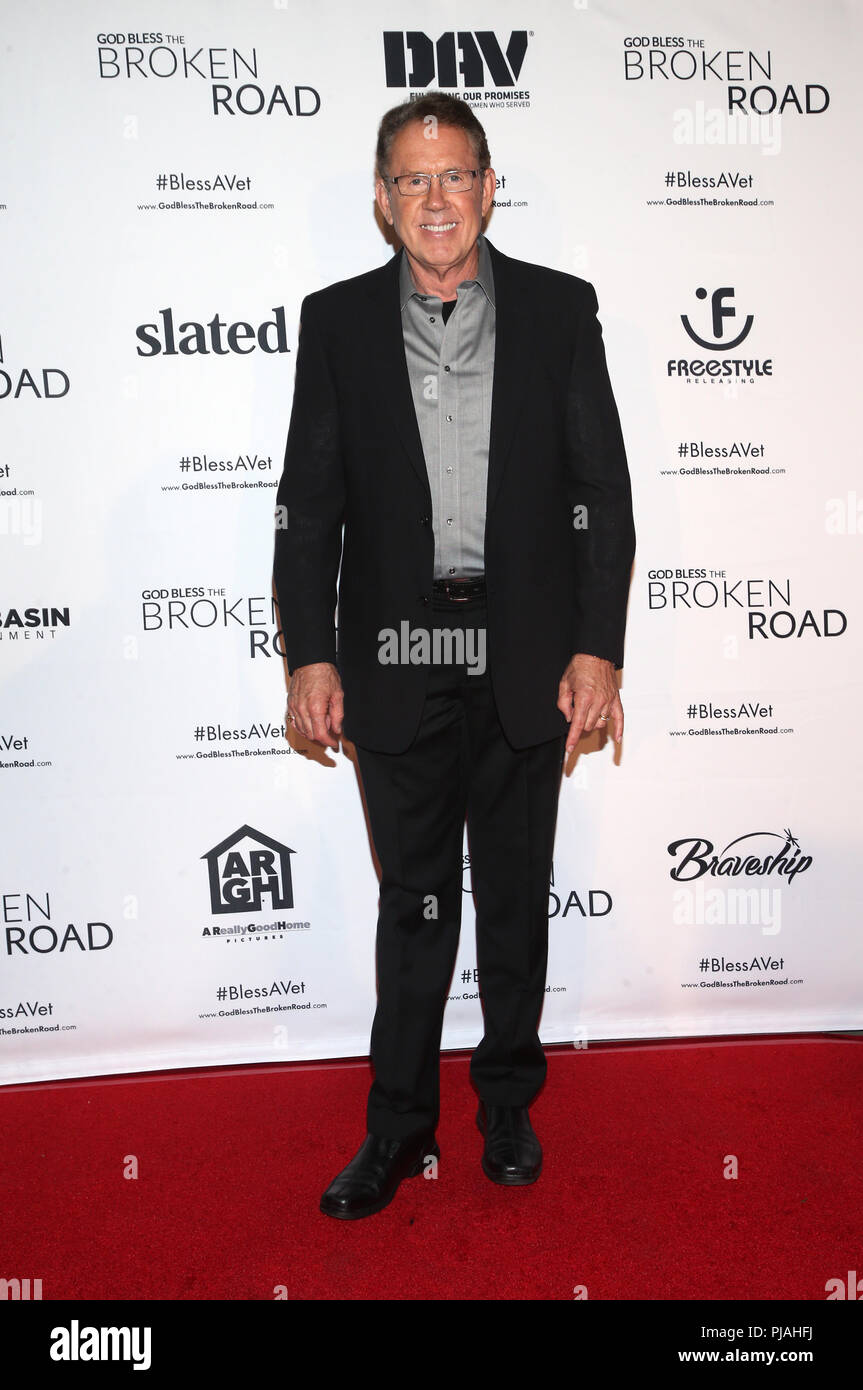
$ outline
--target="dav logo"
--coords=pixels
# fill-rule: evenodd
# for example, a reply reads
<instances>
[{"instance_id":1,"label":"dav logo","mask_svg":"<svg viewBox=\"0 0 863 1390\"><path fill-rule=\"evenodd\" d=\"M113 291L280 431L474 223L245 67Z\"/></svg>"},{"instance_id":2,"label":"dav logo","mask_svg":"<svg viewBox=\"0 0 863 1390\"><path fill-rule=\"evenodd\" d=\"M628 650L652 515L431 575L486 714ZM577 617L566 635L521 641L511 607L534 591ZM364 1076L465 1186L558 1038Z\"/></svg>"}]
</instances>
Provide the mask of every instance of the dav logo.
<instances>
[{"instance_id":1,"label":"dav logo","mask_svg":"<svg viewBox=\"0 0 863 1390\"><path fill-rule=\"evenodd\" d=\"M211 910L214 914L261 911L266 898L271 910L288 910L294 908L290 856L296 851L245 824L201 857L207 862L209 879Z\"/></svg>"},{"instance_id":2,"label":"dav logo","mask_svg":"<svg viewBox=\"0 0 863 1390\"><path fill-rule=\"evenodd\" d=\"M387 88L426 88L436 80L439 88L512 88L519 79L528 44L528 31L511 31L504 50L501 40L494 31L449 31L434 40L422 31L384 31L383 38Z\"/></svg>"}]
</instances>

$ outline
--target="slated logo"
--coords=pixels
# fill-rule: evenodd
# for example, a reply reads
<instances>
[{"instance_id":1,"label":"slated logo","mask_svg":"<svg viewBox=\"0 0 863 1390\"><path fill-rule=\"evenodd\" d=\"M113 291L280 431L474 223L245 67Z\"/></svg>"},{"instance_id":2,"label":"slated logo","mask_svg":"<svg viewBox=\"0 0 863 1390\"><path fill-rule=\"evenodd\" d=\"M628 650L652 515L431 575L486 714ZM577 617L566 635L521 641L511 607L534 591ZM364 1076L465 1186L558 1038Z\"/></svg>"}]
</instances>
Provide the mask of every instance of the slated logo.
<instances>
[{"instance_id":1,"label":"slated logo","mask_svg":"<svg viewBox=\"0 0 863 1390\"><path fill-rule=\"evenodd\" d=\"M670 842L666 851L677 861L670 871L670 878L680 882L694 881L705 876L757 878L777 874L791 883L798 874L807 871L812 863L812 857L801 853L799 843L789 828L780 832L750 832L734 839L716 854L712 841L699 837L687 837ZM767 842L775 840L781 842L779 848Z\"/></svg>"},{"instance_id":2,"label":"slated logo","mask_svg":"<svg viewBox=\"0 0 863 1390\"><path fill-rule=\"evenodd\" d=\"M136 336L144 346L135 349L140 357L151 357L159 355L227 355L231 353L247 355L259 347L266 353L289 353L284 306L273 307L273 319L264 321L256 329L250 322L240 321L229 324L217 314L209 322L183 321L175 326L173 309L169 307L159 310L160 323L141 324L136 329Z\"/></svg>"}]
</instances>

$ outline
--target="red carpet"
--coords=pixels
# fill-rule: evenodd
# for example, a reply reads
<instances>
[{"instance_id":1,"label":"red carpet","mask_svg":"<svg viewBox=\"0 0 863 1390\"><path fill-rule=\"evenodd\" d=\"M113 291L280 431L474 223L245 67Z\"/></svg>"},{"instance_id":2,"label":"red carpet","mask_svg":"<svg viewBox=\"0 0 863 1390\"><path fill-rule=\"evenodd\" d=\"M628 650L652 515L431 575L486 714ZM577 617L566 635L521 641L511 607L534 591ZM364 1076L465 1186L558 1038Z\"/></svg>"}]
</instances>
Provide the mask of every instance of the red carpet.
<instances>
[{"instance_id":1,"label":"red carpet","mask_svg":"<svg viewBox=\"0 0 863 1390\"><path fill-rule=\"evenodd\" d=\"M42 1278L44 1299L270 1300L282 1284L291 1299L571 1300L575 1286L585 1285L589 1299L826 1299L825 1282L863 1268L863 1166L860 1153L863 1046L850 1039L802 1038L550 1050L548 1084L530 1113L546 1154L544 1172L535 1187L507 1189L490 1184L479 1168L481 1145L465 1055L443 1058L440 1177L405 1181L389 1208L373 1218L344 1224L318 1214L319 1194L362 1142L368 1064L256 1067L63 1082L1 1089L2 1278ZM139 1161L138 1180L122 1176L129 1154ZM728 1154L738 1160L737 1180L722 1176Z\"/></svg>"}]
</instances>

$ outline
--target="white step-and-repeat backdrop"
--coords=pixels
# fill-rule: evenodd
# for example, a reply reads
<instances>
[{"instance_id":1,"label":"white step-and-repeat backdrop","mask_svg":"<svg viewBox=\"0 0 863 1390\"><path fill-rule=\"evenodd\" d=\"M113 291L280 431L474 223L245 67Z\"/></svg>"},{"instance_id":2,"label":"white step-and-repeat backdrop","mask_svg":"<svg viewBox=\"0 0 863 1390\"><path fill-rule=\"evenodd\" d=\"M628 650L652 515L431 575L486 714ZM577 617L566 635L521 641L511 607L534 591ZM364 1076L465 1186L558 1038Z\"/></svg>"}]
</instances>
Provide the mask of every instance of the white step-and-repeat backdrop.
<instances>
[{"instance_id":1,"label":"white step-and-repeat backdrop","mask_svg":"<svg viewBox=\"0 0 863 1390\"><path fill-rule=\"evenodd\" d=\"M373 1006L377 884L351 750L329 756L285 739L285 675L271 586L273 512L290 410L300 302L307 292L382 263L391 255L374 217L371 168L377 122L387 107L434 86L465 96L486 126L499 188L487 235L501 250L593 281L631 463L639 544L630 600L623 752L589 739L563 784L550 903L550 957L542 1039L555 1041L863 1028L859 934L861 496L858 500L861 8L848 2L567 0L382 0L357 6L346 0L6 1L0 54L2 295L0 314L0 634L3 821L0 968L0 1079L10 1082L195 1065L365 1055ZM462 938L443 1045L472 1046L482 1033L467 863Z\"/></svg>"}]
</instances>

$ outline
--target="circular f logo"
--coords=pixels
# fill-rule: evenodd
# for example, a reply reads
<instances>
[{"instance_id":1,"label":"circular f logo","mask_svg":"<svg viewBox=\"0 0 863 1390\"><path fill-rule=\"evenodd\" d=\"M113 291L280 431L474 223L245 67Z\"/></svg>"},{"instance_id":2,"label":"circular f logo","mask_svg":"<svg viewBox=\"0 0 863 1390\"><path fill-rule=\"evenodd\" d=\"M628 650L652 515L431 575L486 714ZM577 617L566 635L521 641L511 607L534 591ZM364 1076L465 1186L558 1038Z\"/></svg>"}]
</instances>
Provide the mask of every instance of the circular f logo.
<instances>
[{"instance_id":1,"label":"circular f logo","mask_svg":"<svg viewBox=\"0 0 863 1390\"><path fill-rule=\"evenodd\" d=\"M688 335L697 344L706 350L729 350L738 346L749 335L754 319L752 314L747 315L742 329L738 335L732 339L724 342L725 320L736 318L736 309L725 301L733 299L734 289L730 287L722 287L715 290L710 297L712 317L712 330L715 341L706 340L697 334L692 327L686 315L681 315L681 320ZM708 293L706 289L699 287L696 291L696 298L703 300L707 298Z\"/></svg>"}]
</instances>

